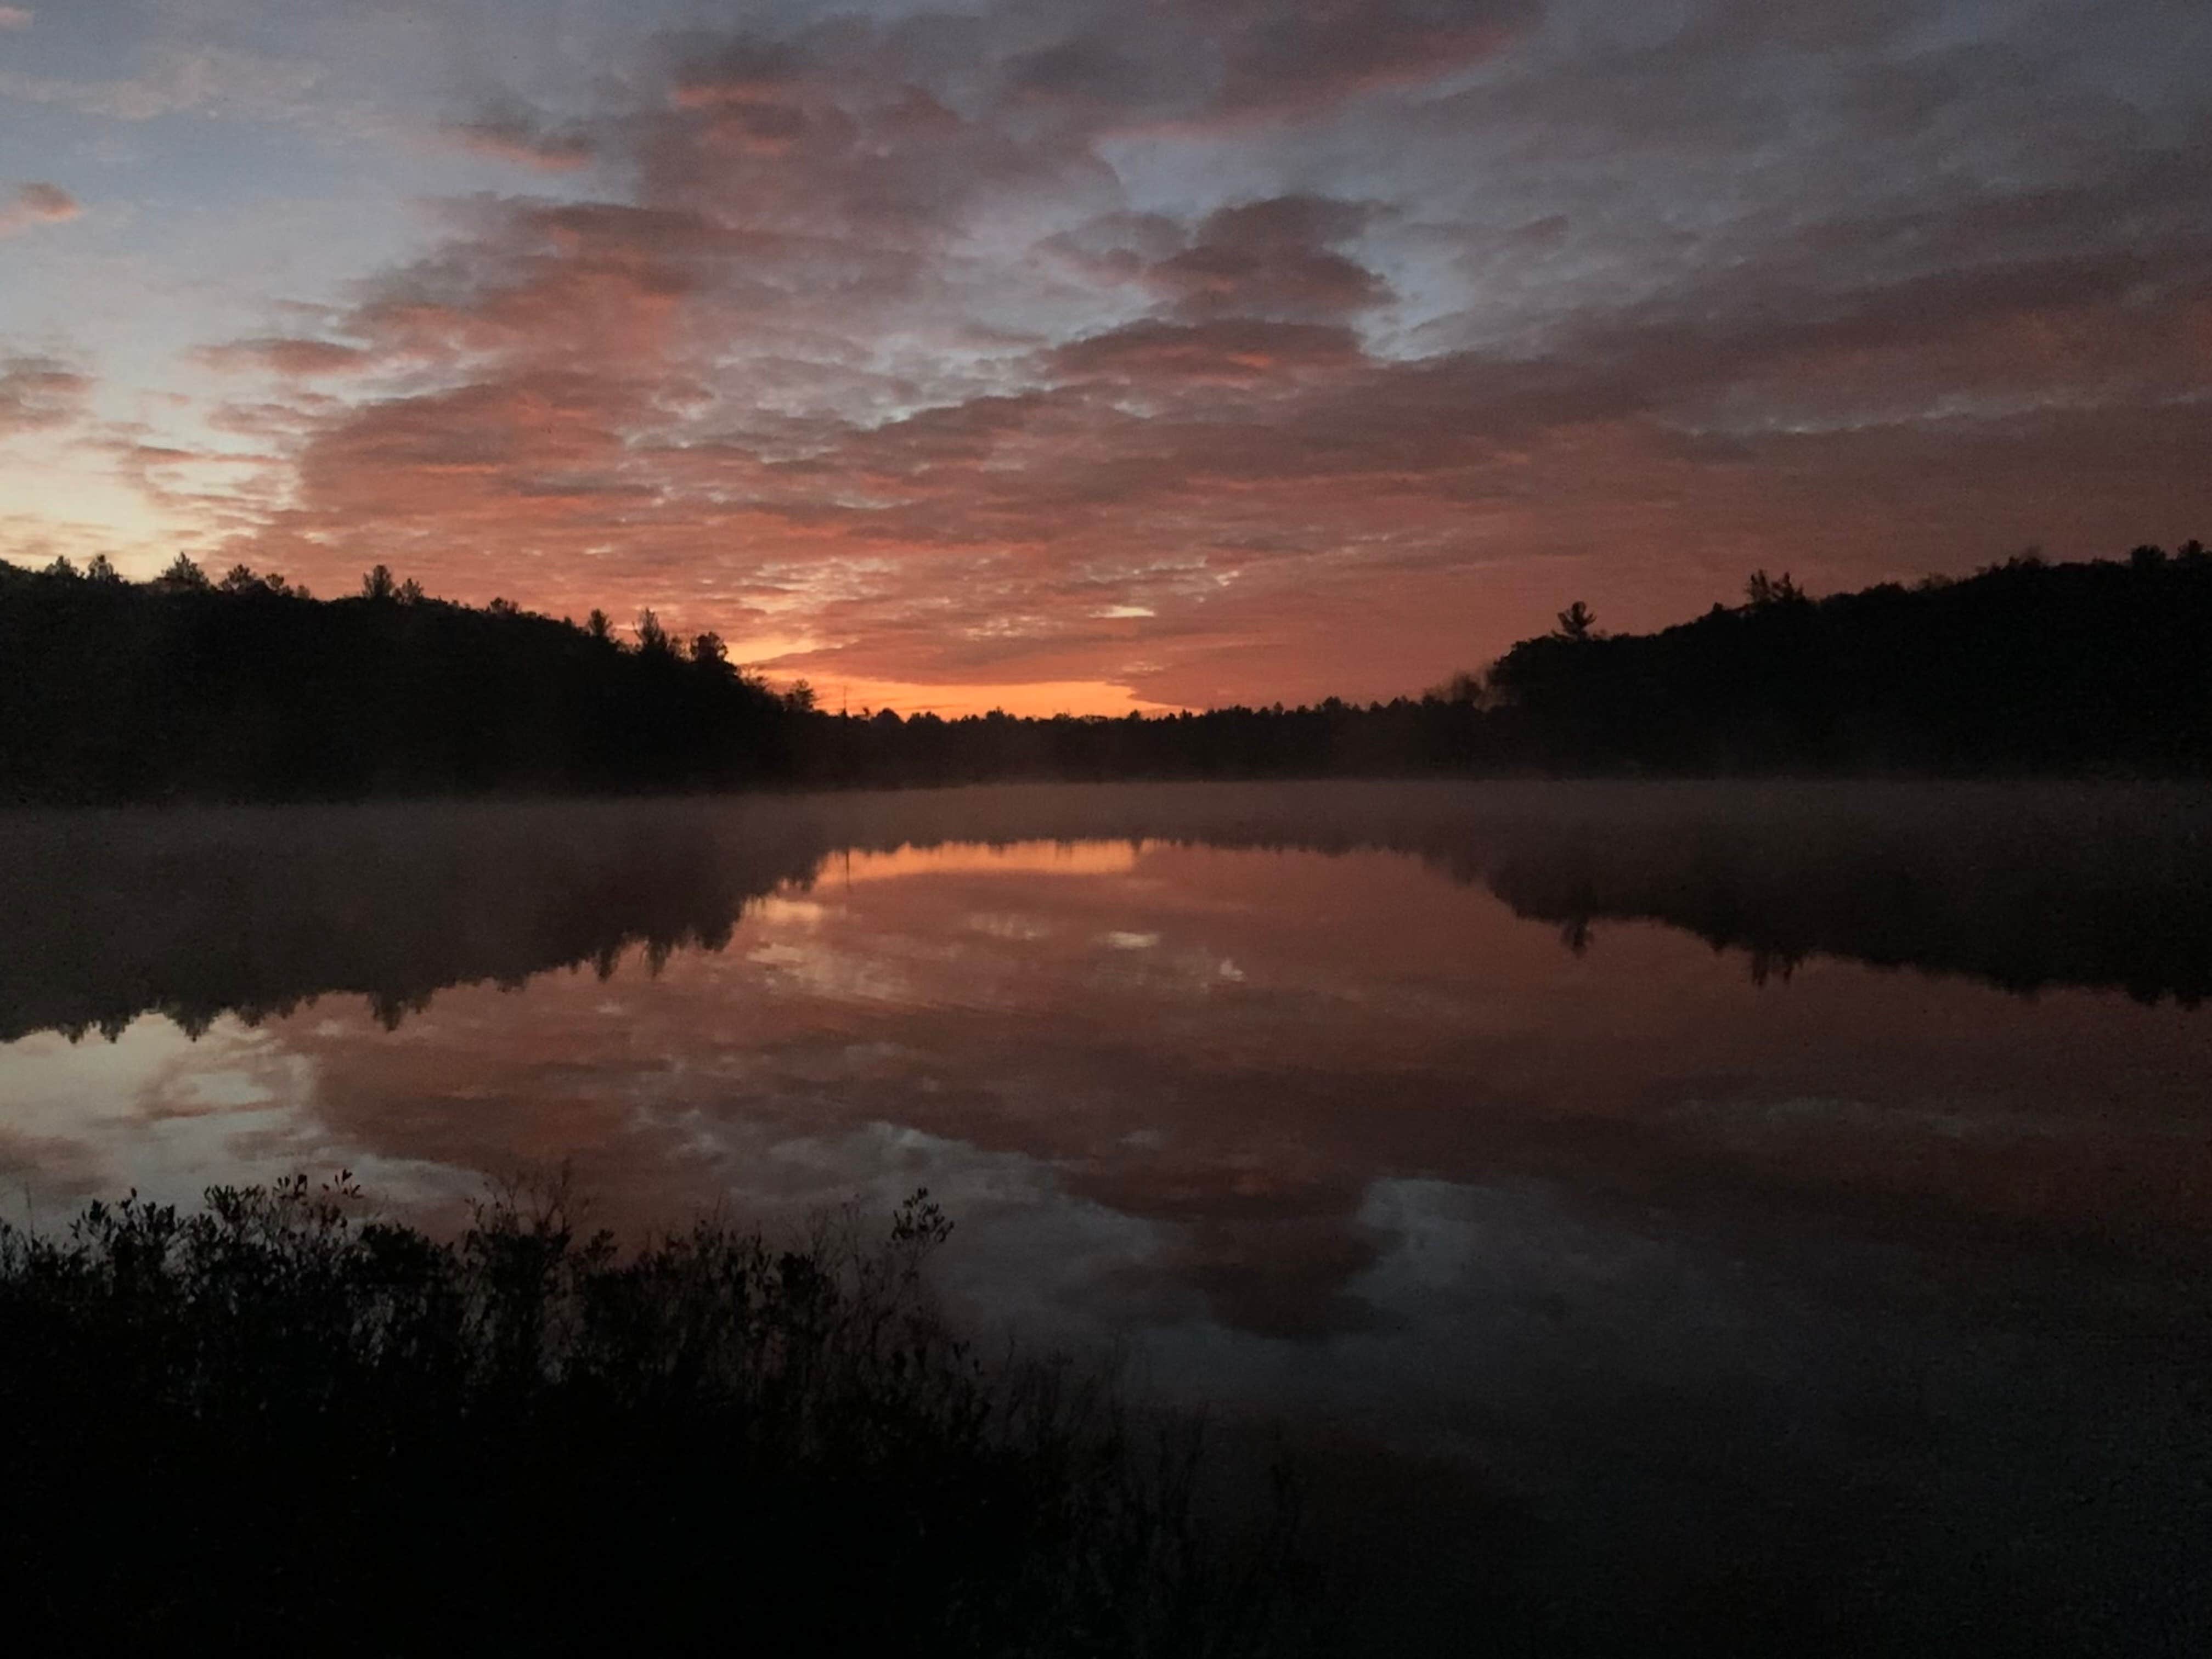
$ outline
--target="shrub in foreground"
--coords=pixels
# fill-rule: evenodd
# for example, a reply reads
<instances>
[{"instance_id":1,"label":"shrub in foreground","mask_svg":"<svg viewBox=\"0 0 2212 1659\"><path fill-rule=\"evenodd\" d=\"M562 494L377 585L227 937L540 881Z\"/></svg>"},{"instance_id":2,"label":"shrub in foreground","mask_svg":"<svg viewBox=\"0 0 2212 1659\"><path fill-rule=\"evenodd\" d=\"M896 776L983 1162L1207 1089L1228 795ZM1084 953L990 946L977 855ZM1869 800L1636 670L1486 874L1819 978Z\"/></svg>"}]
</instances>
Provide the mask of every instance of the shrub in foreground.
<instances>
[{"instance_id":1,"label":"shrub in foreground","mask_svg":"<svg viewBox=\"0 0 2212 1659\"><path fill-rule=\"evenodd\" d=\"M43 1646L178 1637L230 1648L307 1644L322 1651L837 1651L879 1647L954 1653L1229 1653L1267 1645L1282 1526L1220 1550L1194 1515L1195 1431L1137 1428L1105 1381L1060 1361L982 1361L933 1313L921 1266L950 1227L925 1192L907 1201L880 1240L826 1224L796 1249L712 1222L623 1255L606 1235L583 1236L562 1199L487 1204L457 1242L360 1215L357 1194L295 1180L269 1188L213 1188L197 1214L137 1200L89 1206L59 1238L0 1227L0 1569L11 1629Z\"/></svg>"}]
</instances>

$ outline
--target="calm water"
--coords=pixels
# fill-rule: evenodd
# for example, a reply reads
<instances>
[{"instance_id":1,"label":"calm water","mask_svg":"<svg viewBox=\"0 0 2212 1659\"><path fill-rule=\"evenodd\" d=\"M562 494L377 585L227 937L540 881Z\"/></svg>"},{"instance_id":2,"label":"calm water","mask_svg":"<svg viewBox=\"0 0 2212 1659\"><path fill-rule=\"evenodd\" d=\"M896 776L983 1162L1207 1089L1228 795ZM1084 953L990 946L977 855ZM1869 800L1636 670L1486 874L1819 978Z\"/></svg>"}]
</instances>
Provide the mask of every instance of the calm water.
<instances>
[{"instance_id":1,"label":"calm water","mask_svg":"<svg viewBox=\"0 0 2212 1659\"><path fill-rule=\"evenodd\" d=\"M1060 787L776 802L16 816L0 833L0 1213L54 1222L84 1197L349 1169L389 1207L450 1219L485 1176L569 1166L603 1221L630 1232L717 1204L773 1218L929 1187L958 1220L944 1284L971 1319L1075 1343L1123 1341L1162 1394L1210 1401L1225 1422L1285 1422L1316 1456L1318 1522L1374 1604L1443 1632L1545 1577L1543 1551L1692 1589L1771 1566L1850 1617L1923 1597L2089 1648L2179 1651L2205 1632L2212 1148L2212 799L2186 791L1968 787L1333 786Z\"/></svg>"}]
</instances>

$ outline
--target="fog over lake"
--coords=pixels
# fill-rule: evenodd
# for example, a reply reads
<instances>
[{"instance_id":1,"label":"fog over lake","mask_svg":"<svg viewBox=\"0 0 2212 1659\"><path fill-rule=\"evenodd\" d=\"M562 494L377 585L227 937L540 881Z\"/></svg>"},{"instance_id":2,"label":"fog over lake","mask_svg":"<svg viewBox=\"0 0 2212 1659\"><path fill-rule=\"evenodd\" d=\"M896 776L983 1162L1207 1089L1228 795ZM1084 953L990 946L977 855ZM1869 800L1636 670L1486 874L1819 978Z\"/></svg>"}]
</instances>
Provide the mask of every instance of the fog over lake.
<instances>
[{"instance_id":1,"label":"fog over lake","mask_svg":"<svg viewBox=\"0 0 2212 1659\"><path fill-rule=\"evenodd\" d=\"M2212 1163L2212 794L2116 785L1342 784L1053 786L781 799L0 816L0 1212L52 1225L86 1198L351 1169L386 1207L449 1224L486 1178L568 1167L598 1219L631 1237L709 1207L787 1218L856 1199L873 1211L926 1184L957 1220L943 1290L971 1322L1078 1346L1123 1342L1152 1388L1320 1447L1322 1534L1358 1541L1328 1494L1369 1480L1436 1506L1419 1574L1438 1628L1511 1580L1506 1516L1534 1516L1626 1571L1723 1575L1747 1561L1841 1552L1846 1600L1965 1570L1960 1593L2093 1644L2132 1620L2203 1610Z\"/></svg>"}]
</instances>

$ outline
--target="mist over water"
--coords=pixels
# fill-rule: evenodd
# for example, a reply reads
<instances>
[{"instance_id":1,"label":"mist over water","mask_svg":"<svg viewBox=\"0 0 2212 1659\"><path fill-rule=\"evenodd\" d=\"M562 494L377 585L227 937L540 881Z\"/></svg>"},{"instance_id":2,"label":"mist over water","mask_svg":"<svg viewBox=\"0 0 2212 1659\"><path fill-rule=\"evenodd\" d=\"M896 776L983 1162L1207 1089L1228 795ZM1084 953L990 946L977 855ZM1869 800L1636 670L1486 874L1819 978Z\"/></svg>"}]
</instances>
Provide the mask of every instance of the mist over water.
<instances>
[{"instance_id":1,"label":"mist over water","mask_svg":"<svg viewBox=\"0 0 2212 1659\"><path fill-rule=\"evenodd\" d=\"M2033 786L1334 785L1037 787L772 799L9 815L0 826L0 1206L50 1224L94 1194L190 1199L203 1185L348 1166L392 1209L450 1219L484 1176L569 1164L598 1219L632 1235L715 1205L773 1218L929 1187L957 1219L944 1285L972 1321L1074 1343L1127 1341L1156 1387L1238 1421L1282 1421L1323 1451L1322 1535L1362 1548L1352 1492L1423 1493L1459 1559L1423 1577L1439 1626L1513 1577L1496 1504L1553 1522L1589 1560L1691 1580L1820 1558L1869 1607L1927 1579L2079 1638L2203 1610L2207 1267L2212 1261L2211 797L2199 789Z\"/></svg>"}]
</instances>

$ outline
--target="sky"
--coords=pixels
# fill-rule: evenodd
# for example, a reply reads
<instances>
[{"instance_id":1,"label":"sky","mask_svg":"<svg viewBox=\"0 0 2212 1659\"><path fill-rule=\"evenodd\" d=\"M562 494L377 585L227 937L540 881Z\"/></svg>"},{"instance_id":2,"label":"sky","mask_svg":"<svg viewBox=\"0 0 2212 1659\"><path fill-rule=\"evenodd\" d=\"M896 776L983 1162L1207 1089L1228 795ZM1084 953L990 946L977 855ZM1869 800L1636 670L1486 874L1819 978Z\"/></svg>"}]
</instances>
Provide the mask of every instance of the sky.
<instances>
[{"instance_id":1,"label":"sky","mask_svg":"<svg viewBox=\"0 0 2212 1659\"><path fill-rule=\"evenodd\" d=\"M441 597L718 630L743 663L852 706L1090 713L1416 692L1539 631L1577 598L1609 629L1650 629L1737 599L1751 568L1789 569L1814 592L1971 569L2034 546L2071 558L2212 532L2212 8L2185 0L58 0L0 5L0 559L108 556L145 576L182 551L221 571L240 561L336 595L380 562Z\"/></svg>"}]
</instances>

